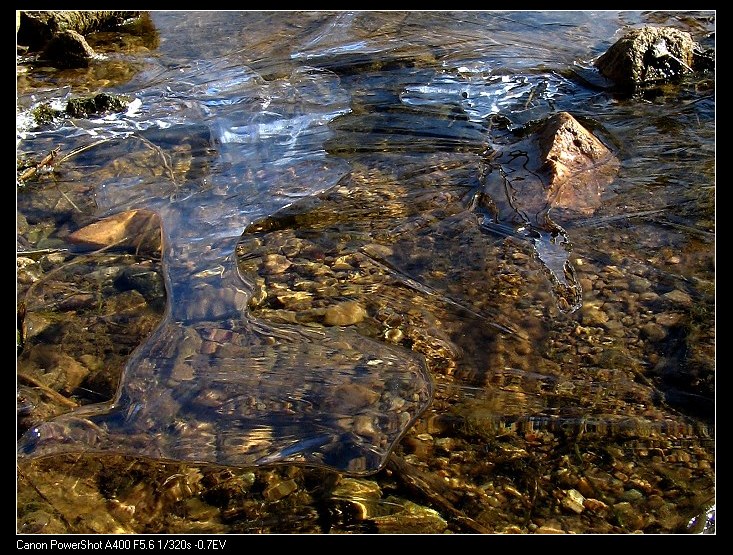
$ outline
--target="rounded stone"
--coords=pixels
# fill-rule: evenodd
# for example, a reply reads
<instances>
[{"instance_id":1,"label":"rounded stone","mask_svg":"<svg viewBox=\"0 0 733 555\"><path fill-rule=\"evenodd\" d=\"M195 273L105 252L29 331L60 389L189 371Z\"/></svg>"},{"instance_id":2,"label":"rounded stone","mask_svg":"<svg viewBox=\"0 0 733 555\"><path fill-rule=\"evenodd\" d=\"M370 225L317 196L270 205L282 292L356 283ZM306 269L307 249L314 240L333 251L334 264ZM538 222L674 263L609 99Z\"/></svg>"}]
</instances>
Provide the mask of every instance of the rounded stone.
<instances>
[{"instance_id":1,"label":"rounded stone","mask_svg":"<svg viewBox=\"0 0 733 555\"><path fill-rule=\"evenodd\" d=\"M324 314L324 324L330 326L346 326L356 324L364 320L367 315L366 309L355 301L346 301L326 308Z\"/></svg>"},{"instance_id":2,"label":"rounded stone","mask_svg":"<svg viewBox=\"0 0 733 555\"><path fill-rule=\"evenodd\" d=\"M688 307L692 305L692 300L690 296L686 292L676 289L664 294L664 297L669 300L680 305Z\"/></svg>"},{"instance_id":3,"label":"rounded stone","mask_svg":"<svg viewBox=\"0 0 733 555\"><path fill-rule=\"evenodd\" d=\"M265 271L269 274L278 274L283 272L291 266L291 263L285 256L277 254L269 254L264 257L263 264Z\"/></svg>"},{"instance_id":4,"label":"rounded stone","mask_svg":"<svg viewBox=\"0 0 733 555\"><path fill-rule=\"evenodd\" d=\"M662 313L655 316L655 322L661 326L670 327L679 324L682 319L683 315L679 313L672 312L670 313Z\"/></svg>"},{"instance_id":5,"label":"rounded stone","mask_svg":"<svg viewBox=\"0 0 733 555\"><path fill-rule=\"evenodd\" d=\"M663 327L658 324L654 323L648 323L643 326L640 331L643 338L653 341L660 341L664 339L667 335L666 331Z\"/></svg>"}]
</instances>

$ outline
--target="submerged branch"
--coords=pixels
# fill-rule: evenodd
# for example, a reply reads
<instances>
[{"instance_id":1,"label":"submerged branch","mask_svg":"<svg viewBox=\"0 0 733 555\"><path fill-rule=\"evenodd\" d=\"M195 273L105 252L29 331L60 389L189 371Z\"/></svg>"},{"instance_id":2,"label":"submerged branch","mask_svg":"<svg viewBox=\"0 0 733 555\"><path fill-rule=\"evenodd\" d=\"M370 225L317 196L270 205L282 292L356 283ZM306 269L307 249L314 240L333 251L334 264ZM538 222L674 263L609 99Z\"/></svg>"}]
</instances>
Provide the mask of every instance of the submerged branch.
<instances>
[{"instance_id":1,"label":"submerged branch","mask_svg":"<svg viewBox=\"0 0 733 555\"><path fill-rule=\"evenodd\" d=\"M27 385L40 389L43 393L54 401L69 408L75 408L79 406L76 402L63 396L28 374L21 373L17 373L18 381Z\"/></svg>"}]
</instances>

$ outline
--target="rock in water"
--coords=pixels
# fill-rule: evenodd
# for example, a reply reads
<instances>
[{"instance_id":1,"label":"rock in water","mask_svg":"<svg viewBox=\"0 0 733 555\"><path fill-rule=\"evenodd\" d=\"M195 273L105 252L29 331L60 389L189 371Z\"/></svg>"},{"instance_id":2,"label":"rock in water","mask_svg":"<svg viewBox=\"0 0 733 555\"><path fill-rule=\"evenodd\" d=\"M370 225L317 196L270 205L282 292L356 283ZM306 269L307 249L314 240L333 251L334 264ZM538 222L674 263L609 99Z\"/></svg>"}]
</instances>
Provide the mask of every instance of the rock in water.
<instances>
[{"instance_id":1,"label":"rock in water","mask_svg":"<svg viewBox=\"0 0 733 555\"><path fill-rule=\"evenodd\" d=\"M157 214L151 211L142 209L122 212L90 224L69 235L68 240L75 243L88 245L97 248L115 246L121 248L131 248L137 251L152 254L160 254L161 244L160 221Z\"/></svg>"},{"instance_id":2,"label":"rock in water","mask_svg":"<svg viewBox=\"0 0 733 555\"><path fill-rule=\"evenodd\" d=\"M31 51L39 51L55 36L66 31L73 31L81 36L97 31L114 29L126 20L140 16L142 12L138 11L63 10L49 10L45 11L18 11L16 24L18 44L30 46Z\"/></svg>"},{"instance_id":3,"label":"rock in water","mask_svg":"<svg viewBox=\"0 0 733 555\"><path fill-rule=\"evenodd\" d=\"M346 326L355 324L361 322L367 314L366 310L356 301L346 301L327 308L324 315L324 324L331 326Z\"/></svg>"},{"instance_id":4,"label":"rock in water","mask_svg":"<svg viewBox=\"0 0 733 555\"><path fill-rule=\"evenodd\" d=\"M555 228L548 220L550 211L557 208L563 211L561 219L590 215L600 206L601 194L605 187L613 181L620 165L618 160L608 148L570 114L562 111L543 121L537 131L521 141L513 144L495 159L502 168L512 194L507 206L501 200L506 185L502 182L485 192L496 201L499 220L528 223L541 229L551 230Z\"/></svg>"},{"instance_id":5,"label":"rock in water","mask_svg":"<svg viewBox=\"0 0 733 555\"><path fill-rule=\"evenodd\" d=\"M610 47L607 52L596 60L595 65L601 74L612 80L620 87L633 87L666 80L695 70L702 66L705 56L698 44L694 41L689 33L670 27L654 27L648 26L630 31Z\"/></svg>"},{"instance_id":6,"label":"rock in water","mask_svg":"<svg viewBox=\"0 0 733 555\"><path fill-rule=\"evenodd\" d=\"M51 38L47 44L43 52L43 56L57 67L64 68L77 68L88 67L91 59L95 56L95 52L80 33L72 30L63 30Z\"/></svg>"},{"instance_id":7,"label":"rock in water","mask_svg":"<svg viewBox=\"0 0 733 555\"><path fill-rule=\"evenodd\" d=\"M619 168L619 162L609 149L567 112L561 112L548 119L538 138L540 153L539 161L548 178L547 200L549 206L569 210L584 215L590 215L600 206L602 190L614 180Z\"/></svg>"},{"instance_id":8,"label":"rock in water","mask_svg":"<svg viewBox=\"0 0 733 555\"><path fill-rule=\"evenodd\" d=\"M618 160L608 148L567 112L559 112L538 125L526 138L511 144L493 157L492 164L501 171L490 173L476 205L481 214L481 226L488 231L509 232L515 237L530 241L545 270L562 311L574 310L582 306L582 293L569 260L570 244L565 231L559 224L570 219L591 216L600 205L602 192L614 179L620 165Z\"/></svg>"}]
</instances>

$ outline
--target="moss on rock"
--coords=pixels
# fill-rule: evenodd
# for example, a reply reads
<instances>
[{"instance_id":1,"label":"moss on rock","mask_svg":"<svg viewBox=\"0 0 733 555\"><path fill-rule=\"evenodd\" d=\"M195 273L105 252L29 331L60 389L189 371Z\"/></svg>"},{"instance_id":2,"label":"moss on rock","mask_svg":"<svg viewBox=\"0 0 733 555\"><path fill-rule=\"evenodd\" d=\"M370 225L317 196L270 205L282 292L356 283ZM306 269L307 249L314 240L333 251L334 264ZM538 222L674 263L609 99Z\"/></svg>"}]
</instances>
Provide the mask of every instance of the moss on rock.
<instances>
[{"instance_id":1,"label":"moss on rock","mask_svg":"<svg viewBox=\"0 0 733 555\"><path fill-rule=\"evenodd\" d=\"M85 118L94 115L98 115L108 113L114 113L124 111L131 100L123 96L100 93L93 96L74 99L70 99L67 104L65 112L68 115L75 118Z\"/></svg>"}]
</instances>

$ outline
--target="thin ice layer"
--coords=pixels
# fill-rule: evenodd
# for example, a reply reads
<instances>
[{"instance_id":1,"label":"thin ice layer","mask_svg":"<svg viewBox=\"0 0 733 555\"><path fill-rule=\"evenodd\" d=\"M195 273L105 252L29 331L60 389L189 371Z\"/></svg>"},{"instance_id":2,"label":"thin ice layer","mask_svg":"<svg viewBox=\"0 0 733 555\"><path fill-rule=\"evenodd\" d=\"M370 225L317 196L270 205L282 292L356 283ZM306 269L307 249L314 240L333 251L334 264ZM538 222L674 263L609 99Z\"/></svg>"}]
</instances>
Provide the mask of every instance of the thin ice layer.
<instances>
[{"instance_id":1,"label":"thin ice layer","mask_svg":"<svg viewBox=\"0 0 733 555\"><path fill-rule=\"evenodd\" d=\"M356 474L375 471L383 465L393 445L430 402L432 391L421 360L409 352L374 341L344 329L330 327L316 333L300 329L276 329L261 327L255 322L224 321L183 325L167 319L129 362L118 397L112 404L88 406L30 429L19 442L18 456L45 456L68 452L110 452L161 459L239 466L250 466L287 462L330 467Z\"/></svg>"},{"instance_id":2,"label":"thin ice layer","mask_svg":"<svg viewBox=\"0 0 733 555\"><path fill-rule=\"evenodd\" d=\"M97 185L97 200L105 214L131 209L153 210L159 216L163 240L162 253L168 304L162 323L128 361L116 397L111 403L86 406L29 429L18 443L19 458L47 456L68 452L107 452L189 462L245 466L289 462L325 466L358 474L379 470L397 440L428 405L432 397L431 383L422 359L407 350L362 337L347 328L336 326L318 331L297 328L269 327L253 319L246 308L253 289L239 277L233 252L246 224L290 203L333 187L348 170L348 163L328 157L322 143L330 137L328 121L349 110L347 97L333 73L307 68L298 69L286 79L265 82L245 67L215 66L228 77L211 83L209 63L185 72L176 88L151 89L140 96L169 96L155 114L142 111L147 123L117 121L113 136L125 137L118 129L127 127L130 157L160 148L164 177L147 176L131 165L130 175L117 175ZM193 162L184 182L176 179L164 149L190 149ZM117 141L101 142L94 153L100 156L109 145L109 164L116 164ZM204 113L210 126L186 124L187 116L199 121ZM154 125L160 119L175 123L172 127Z\"/></svg>"}]
</instances>

